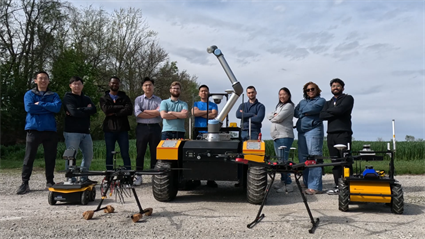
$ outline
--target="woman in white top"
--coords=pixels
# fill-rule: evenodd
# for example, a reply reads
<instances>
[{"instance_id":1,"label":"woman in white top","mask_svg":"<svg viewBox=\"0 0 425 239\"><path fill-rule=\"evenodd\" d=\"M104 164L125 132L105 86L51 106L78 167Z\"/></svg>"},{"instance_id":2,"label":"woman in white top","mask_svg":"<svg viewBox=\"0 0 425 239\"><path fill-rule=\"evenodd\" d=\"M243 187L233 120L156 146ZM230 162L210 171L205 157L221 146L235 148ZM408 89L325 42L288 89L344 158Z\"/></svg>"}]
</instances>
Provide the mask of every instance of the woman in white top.
<instances>
[{"instance_id":1,"label":"woman in white top","mask_svg":"<svg viewBox=\"0 0 425 239\"><path fill-rule=\"evenodd\" d=\"M277 158L279 162L283 162L288 160L289 152L291 147L294 140L293 126L294 106L293 102L291 100L291 94L288 88L284 87L279 90L279 101L275 108L275 110L267 115L267 117L271 122L271 136L274 141L274 146ZM274 185L274 188L277 189L277 192L292 192L293 190L292 181L289 173L281 173L281 183ZM281 149L278 148L284 146L287 148Z\"/></svg>"}]
</instances>

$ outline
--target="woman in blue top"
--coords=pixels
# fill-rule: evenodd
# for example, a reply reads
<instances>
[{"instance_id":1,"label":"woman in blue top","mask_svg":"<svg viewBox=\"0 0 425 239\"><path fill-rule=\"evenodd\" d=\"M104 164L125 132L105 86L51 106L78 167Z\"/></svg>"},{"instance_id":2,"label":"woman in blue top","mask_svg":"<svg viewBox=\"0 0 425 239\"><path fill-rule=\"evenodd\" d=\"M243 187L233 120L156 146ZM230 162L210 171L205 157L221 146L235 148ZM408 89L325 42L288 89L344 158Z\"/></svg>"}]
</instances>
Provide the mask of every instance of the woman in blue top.
<instances>
[{"instance_id":1,"label":"woman in blue top","mask_svg":"<svg viewBox=\"0 0 425 239\"><path fill-rule=\"evenodd\" d=\"M325 104L326 100L320 96L321 91L317 84L308 81L303 88L303 93L304 99L299 102L294 111L294 117L298 118L296 126L298 133L298 154L300 163L305 162L308 155L317 155L321 156L322 152L324 133L323 125L322 121L319 117L320 112ZM307 188L305 191L306 194L311 195L322 192L322 167L314 167L316 168L305 169L303 173L303 181Z\"/></svg>"}]
</instances>

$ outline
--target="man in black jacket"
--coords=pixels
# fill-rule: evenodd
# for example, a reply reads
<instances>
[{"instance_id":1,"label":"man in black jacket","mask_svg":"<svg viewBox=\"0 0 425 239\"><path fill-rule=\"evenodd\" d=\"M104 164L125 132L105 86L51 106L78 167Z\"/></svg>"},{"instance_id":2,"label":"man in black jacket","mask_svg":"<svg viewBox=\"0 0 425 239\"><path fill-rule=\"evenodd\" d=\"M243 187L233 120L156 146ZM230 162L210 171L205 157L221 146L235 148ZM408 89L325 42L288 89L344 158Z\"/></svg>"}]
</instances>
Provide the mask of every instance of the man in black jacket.
<instances>
[{"instance_id":1,"label":"man in black jacket","mask_svg":"<svg viewBox=\"0 0 425 239\"><path fill-rule=\"evenodd\" d=\"M70 78L69 85L71 92L66 93L63 100L63 103L66 114L65 119L64 136L67 149L81 150L83 156L81 164L83 171L88 171L90 167L93 156L93 144L90 132L90 116L96 113L97 109L89 97L84 95L82 91L84 87L82 78L75 76ZM88 180L87 175L80 178L83 182ZM70 166L66 163L66 170ZM75 165L75 160L72 165Z\"/></svg>"},{"instance_id":2,"label":"man in black jacket","mask_svg":"<svg viewBox=\"0 0 425 239\"><path fill-rule=\"evenodd\" d=\"M333 146L337 144L342 144L348 146L347 144L351 145L352 139L352 131L351 114L354 104L354 100L351 95L343 94L345 84L340 78L336 78L330 81L331 91L334 96L330 100L326 102L320 114L320 119L328 121L327 134L327 141L330 157L341 157L339 150ZM328 195L337 195L339 192L338 185L338 181L343 175L343 170L342 166L334 166L332 171L334 176L335 188L327 191Z\"/></svg>"},{"instance_id":3,"label":"man in black jacket","mask_svg":"<svg viewBox=\"0 0 425 239\"><path fill-rule=\"evenodd\" d=\"M106 116L103 123L103 128L105 135L106 151L106 166L107 170L113 170L113 157L112 153L115 149L115 143L118 142L122 158L124 162L124 166L128 169L131 169L131 163L129 155L129 141L128 132L130 128L128 117L133 111L133 106L129 97L123 91L119 91L120 83L120 79L114 75L110 80L109 83L110 90L105 92L105 95L100 100L100 105L102 110Z\"/></svg>"}]
</instances>

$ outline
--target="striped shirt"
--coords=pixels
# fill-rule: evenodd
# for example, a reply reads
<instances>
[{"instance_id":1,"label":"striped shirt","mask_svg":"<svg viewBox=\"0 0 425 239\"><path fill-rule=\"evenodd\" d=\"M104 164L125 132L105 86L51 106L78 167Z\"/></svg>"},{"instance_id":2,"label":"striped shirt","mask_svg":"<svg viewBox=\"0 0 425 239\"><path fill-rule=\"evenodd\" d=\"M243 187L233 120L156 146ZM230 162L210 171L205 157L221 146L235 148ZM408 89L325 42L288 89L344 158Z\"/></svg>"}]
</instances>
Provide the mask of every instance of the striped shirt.
<instances>
[{"instance_id":1,"label":"striped shirt","mask_svg":"<svg viewBox=\"0 0 425 239\"><path fill-rule=\"evenodd\" d=\"M160 116L153 118L146 119L138 118L137 116L145 110L152 110L159 109L158 107L160 106L161 102L161 98L152 94L151 98L147 98L145 94L144 94L140 96L139 96L135 99L134 108L134 113L136 117L136 122L138 123L147 124L151 124L160 123L162 119L161 118Z\"/></svg>"}]
</instances>

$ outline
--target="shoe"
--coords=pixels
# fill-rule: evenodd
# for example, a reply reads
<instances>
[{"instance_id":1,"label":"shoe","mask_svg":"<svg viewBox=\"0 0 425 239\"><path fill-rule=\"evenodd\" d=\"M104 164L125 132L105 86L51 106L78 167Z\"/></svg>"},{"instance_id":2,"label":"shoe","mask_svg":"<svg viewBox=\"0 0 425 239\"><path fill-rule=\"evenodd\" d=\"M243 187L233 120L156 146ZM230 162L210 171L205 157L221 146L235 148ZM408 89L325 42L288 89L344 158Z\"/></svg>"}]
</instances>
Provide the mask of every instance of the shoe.
<instances>
[{"instance_id":1,"label":"shoe","mask_svg":"<svg viewBox=\"0 0 425 239\"><path fill-rule=\"evenodd\" d=\"M46 185L46 189L51 188L49 187L53 187L54 184L55 186L55 182L47 182Z\"/></svg>"},{"instance_id":2,"label":"shoe","mask_svg":"<svg viewBox=\"0 0 425 239\"><path fill-rule=\"evenodd\" d=\"M273 185L274 190L275 189L279 189L285 186L285 183L281 181L282 182Z\"/></svg>"},{"instance_id":3,"label":"shoe","mask_svg":"<svg viewBox=\"0 0 425 239\"><path fill-rule=\"evenodd\" d=\"M286 193L287 192L286 187L286 186L283 182L283 186L277 189L276 192L279 193Z\"/></svg>"},{"instance_id":4,"label":"shoe","mask_svg":"<svg viewBox=\"0 0 425 239\"><path fill-rule=\"evenodd\" d=\"M326 193L329 195L339 195L339 190L336 186L336 188L328 190Z\"/></svg>"},{"instance_id":5,"label":"shoe","mask_svg":"<svg viewBox=\"0 0 425 239\"><path fill-rule=\"evenodd\" d=\"M83 180L82 183L88 183L93 184L97 184L97 181L93 181L89 179L85 179L87 180Z\"/></svg>"},{"instance_id":6,"label":"shoe","mask_svg":"<svg viewBox=\"0 0 425 239\"><path fill-rule=\"evenodd\" d=\"M29 184L27 183L22 183L19 187L17 191L18 196L19 195L28 193L30 191Z\"/></svg>"},{"instance_id":7,"label":"shoe","mask_svg":"<svg viewBox=\"0 0 425 239\"><path fill-rule=\"evenodd\" d=\"M133 185L138 186L140 186L142 184L143 180L141 175L137 175L134 180L134 181Z\"/></svg>"},{"instance_id":8,"label":"shoe","mask_svg":"<svg viewBox=\"0 0 425 239\"><path fill-rule=\"evenodd\" d=\"M292 183L290 184L286 184L285 187L286 185L286 190L289 194L289 192L293 192L294 191Z\"/></svg>"},{"instance_id":9,"label":"shoe","mask_svg":"<svg viewBox=\"0 0 425 239\"><path fill-rule=\"evenodd\" d=\"M312 189L307 189L304 191L306 195L309 195L322 194L322 191L320 191Z\"/></svg>"},{"instance_id":10,"label":"shoe","mask_svg":"<svg viewBox=\"0 0 425 239\"><path fill-rule=\"evenodd\" d=\"M208 180L207 182L207 186L213 188L217 188L218 186L218 185L215 181L211 180Z\"/></svg>"}]
</instances>

